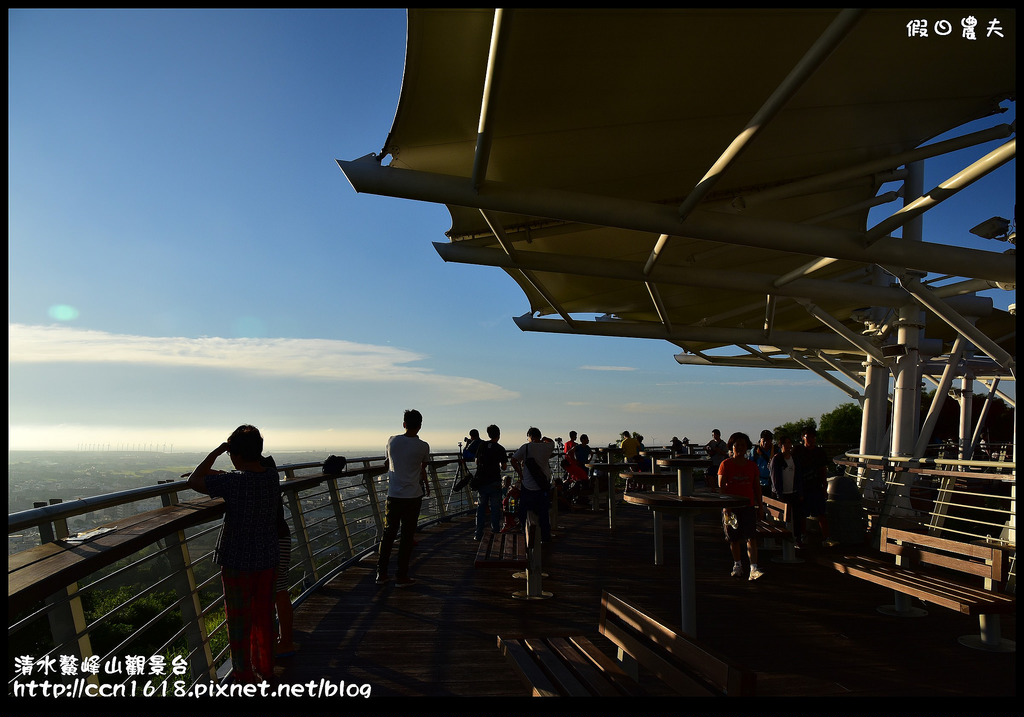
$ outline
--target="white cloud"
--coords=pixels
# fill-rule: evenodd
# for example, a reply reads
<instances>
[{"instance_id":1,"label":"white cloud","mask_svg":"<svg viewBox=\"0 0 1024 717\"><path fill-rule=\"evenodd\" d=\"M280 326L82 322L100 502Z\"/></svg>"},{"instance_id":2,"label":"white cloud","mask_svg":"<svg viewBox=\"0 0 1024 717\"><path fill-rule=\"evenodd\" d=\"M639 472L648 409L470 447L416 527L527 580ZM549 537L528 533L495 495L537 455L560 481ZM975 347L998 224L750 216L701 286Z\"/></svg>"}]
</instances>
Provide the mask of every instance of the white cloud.
<instances>
[{"instance_id":1,"label":"white cloud","mask_svg":"<svg viewBox=\"0 0 1024 717\"><path fill-rule=\"evenodd\" d=\"M637 370L633 367L615 366L604 366L584 365L579 367L580 370L601 371L613 371L628 372Z\"/></svg>"},{"instance_id":2,"label":"white cloud","mask_svg":"<svg viewBox=\"0 0 1024 717\"><path fill-rule=\"evenodd\" d=\"M184 337L153 337L118 334L56 325L50 326L9 324L9 364L73 363L82 364L128 364L157 367L204 368L305 380L404 383L442 391L449 403L517 398L518 393L479 379L441 375L410 364L427 359L426 355L398 348L327 339Z\"/></svg>"}]
</instances>

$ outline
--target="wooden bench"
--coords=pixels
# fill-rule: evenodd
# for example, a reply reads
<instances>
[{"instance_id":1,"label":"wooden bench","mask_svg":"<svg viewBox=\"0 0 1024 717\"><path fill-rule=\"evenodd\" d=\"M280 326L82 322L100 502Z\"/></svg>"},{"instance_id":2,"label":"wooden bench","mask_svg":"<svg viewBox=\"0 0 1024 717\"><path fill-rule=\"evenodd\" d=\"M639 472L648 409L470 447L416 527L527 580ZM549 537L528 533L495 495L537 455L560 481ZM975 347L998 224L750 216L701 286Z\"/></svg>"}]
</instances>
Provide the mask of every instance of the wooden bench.
<instances>
[{"instance_id":1,"label":"wooden bench","mask_svg":"<svg viewBox=\"0 0 1024 717\"><path fill-rule=\"evenodd\" d=\"M880 549L882 553L896 555L895 562L867 556L825 557L820 560L842 572L894 590L895 603L877 608L885 614L903 617L915 617L927 614L924 610L911 606L910 599L914 598L968 615L978 615L980 624L980 635L970 635L959 638L961 643L974 648L995 651L1013 650L1013 643L1000 637L1000 614L1015 613L1015 596L998 591L1008 575L1008 556L1003 546L983 541L966 543L884 526L880 530ZM975 585L967 583L973 576Z\"/></svg>"},{"instance_id":2,"label":"wooden bench","mask_svg":"<svg viewBox=\"0 0 1024 717\"><path fill-rule=\"evenodd\" d=\"M759 537L770 537L780 541L783 555L773 558L773 562L784 563L800 563L804 561L796 556L794 537L792 526L793 515L789 504L781 500L775 499L768 496L762 496L763 513L758 522L757 529Z\"/></svg>"},{"instance_id":3,"label":"wooden bench","mask_svg":"<svg viewBox=\"0 0 1024 717\"><path fill-rule=\"evenodd\" d=\"M639 667L657 678L674 692L686 696L748 696L754 694L756 677L754 673L734 666L701 645L693 638L670 628L620 598L604 592L602 596L599 632L617 646L623 662L613 660L584 636L535 638L498 637L498 645L533 696L640 696L648 693L639 685Z\"/></svg>"},{"instance_id":4,"label":"wooden bench","mask_svg":"<svg viewBox=\"0 0 1024 717\"><path fill-rule=\"evenodd\" d=\"M499 567L522 568L526 567L528 557L524 532L518 530L514 532L500 533L485 531L481 538L474 563L474 567Z\"/></svg>"}]
</instances>

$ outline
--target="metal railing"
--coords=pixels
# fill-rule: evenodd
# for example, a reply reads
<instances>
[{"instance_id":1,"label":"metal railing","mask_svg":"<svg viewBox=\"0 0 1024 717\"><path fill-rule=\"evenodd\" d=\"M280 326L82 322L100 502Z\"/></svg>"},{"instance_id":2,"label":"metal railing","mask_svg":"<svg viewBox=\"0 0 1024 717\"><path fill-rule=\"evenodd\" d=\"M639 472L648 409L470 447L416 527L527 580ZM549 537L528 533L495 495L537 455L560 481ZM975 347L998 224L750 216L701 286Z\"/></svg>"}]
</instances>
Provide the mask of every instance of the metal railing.
<instances>
[{"instance_id":1,"label":"metal railing","mask_svg":"<svg viewBox=\"0 0 1024 717\"><path fill-rule=\"evenodd\" d=\"M89 575L9 617L8 648L13 671L9 679L9 694L18 680L43 673L52 684L82 682L114 690L106 694L136 694L140 680L149 694L174 694L166 688L170 679L191 685L220 678L231 667L220 573L212 558L223 509L214 516L164 537L156 537L142 549L119 560L106 560L101 551L89 559ZM351 459L342 475L324 476L321 462L279 466L282 490L291 534L292 554L288 582L294 606L343 569L376 550L382 530L387 481L382 456ZM149 487L43 506L9 515L9 534L37 529L40 545L69 538L68 519L121 505L141 513L157 498L163 507L151 511L156 518L184 502L199 497L182 480ZM470 489L451 491L459 471L465 469L455 453L432 454L428 472L431 494L424 499L419 525L448 519L475 507Z\"/></svg>"},{"instance_id":2,"label":"metal railing","mask_svg":"<svg viewBox=\"0 0 1024 717\"><path fill-rule=\"evenodd\" d=\"M996 542L1015 552L1016 536L1016 462L1001 460L960 460L940 456L916 459L903 456L864 455L849 451L838 461L857 482L863 497L882 524L894 523L944 538L966 542L981 540Z\"/></svg>"}]
</instances>

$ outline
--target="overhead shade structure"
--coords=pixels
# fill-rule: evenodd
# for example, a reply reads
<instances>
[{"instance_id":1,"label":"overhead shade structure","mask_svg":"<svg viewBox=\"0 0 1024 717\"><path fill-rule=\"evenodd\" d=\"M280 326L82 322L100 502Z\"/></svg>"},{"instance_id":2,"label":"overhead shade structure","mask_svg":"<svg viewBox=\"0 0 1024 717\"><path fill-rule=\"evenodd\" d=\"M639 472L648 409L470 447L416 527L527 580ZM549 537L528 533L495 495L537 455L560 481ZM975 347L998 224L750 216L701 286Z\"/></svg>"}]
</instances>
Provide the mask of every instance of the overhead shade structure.
<instances>
[{"instance_id":1,"label":"overhead shade structure","mask_svg":"<svg viewBox=\"0 0 1024 717\"><path fill-rule=\"evenodd\" d=\"M933 139L976 119L996 114L1015 94L1015 14L998 12L999 35L985 36L992 13L979 12L975 39L964 38L960 15L948 10L409 10L405 76L393 126L380 153L338 163L357 191L447 204L453 223L438 251L445 260L500 267L523 288L529 309L517 322L522 329L664 339L711 363L723 348L768 366L797 367L787 356L820 361L819 351L851 366L881 351L885 310L918 302L940 356L961 331L947 313L975 326L996 373L1013 369L1015 319L972 294L982 288L1015 286L1015 256L915 235L920 213L1014 159L1014 127L1005 125L934 144ZM962 146L975 148L977 159L938 193L906 185L902 202L879 187L904 178L915 163ZM890 220L869 227L869 208L888 201ZM917 279L938 274L957 288L927 288ZM930 36L913 33L921 20Z\"/></svg>"}]
</instances>

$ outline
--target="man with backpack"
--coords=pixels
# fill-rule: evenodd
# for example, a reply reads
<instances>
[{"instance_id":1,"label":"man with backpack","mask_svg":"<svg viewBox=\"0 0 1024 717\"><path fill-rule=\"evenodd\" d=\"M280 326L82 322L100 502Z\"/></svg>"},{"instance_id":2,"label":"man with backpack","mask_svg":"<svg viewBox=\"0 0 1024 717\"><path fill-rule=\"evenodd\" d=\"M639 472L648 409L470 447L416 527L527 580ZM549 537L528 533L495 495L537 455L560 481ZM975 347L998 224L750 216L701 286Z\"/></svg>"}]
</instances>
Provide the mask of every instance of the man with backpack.
<instances>
[{"instance_id":1,"label":"man with backpack","mask_svg":"<svg viewBox=\"0 0 1024 717\"><path fill-rule=\"evenodd\" d=\"M527 432L528 442L522 445L511 458L512 466L520 478L522 489L519 509L521 520L525 525L525 516L532 511L537 515L541 531L541 543L548 543L551 539L549 512L551 476L550 459L554 450L554 442L549 438L543 436L537 427L530 427Z\"/></svg>"}]
</instances>

